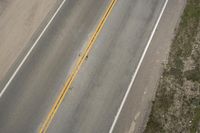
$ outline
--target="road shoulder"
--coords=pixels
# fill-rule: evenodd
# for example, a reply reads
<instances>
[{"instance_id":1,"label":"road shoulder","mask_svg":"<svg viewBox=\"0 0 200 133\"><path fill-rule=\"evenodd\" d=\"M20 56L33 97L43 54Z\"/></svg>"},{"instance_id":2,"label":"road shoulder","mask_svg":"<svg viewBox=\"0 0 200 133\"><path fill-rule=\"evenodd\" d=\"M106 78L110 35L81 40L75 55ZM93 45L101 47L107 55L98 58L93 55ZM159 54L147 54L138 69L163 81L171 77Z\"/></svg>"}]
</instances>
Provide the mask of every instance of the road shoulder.
<instances>
[{"instance_id":1,"label":"road shoulder","mask_svg":"<svg viewBox=\"0 0 200 133\"><path fill-rule=\"evenodd\" d=\"M38 34L42 28L45 22L51 14L51 10L53 11L54 6L58 4L61 0L36 0L30 1L24 0L20 0L12 1L7 0L0 2L1 6L0 7L0 30L1 28L0 37L0 54L1 52L0 61L0 85L2 85L5 80L5 79L9 78L9 74L13 73L12 69L15 69L15 67L22 57L33 43L33 42Z\"/></svg>"},{"instance_id":2,"label":"road shoulder","mask_svg":"<svg viewBox=\"0 0 200 133\"><path fill-rule=\"evenodd\" d=\"M135 81L129 94L129 95L120 115L114 131L116 133L126 132L129 133L139 133L143 131L145 126L148 119L148 116L150 112L152 100L153 100L155 95L156 89L160 75L162 71L163 63L165 63L168 55L170 45L172 40L174 36L174 31L178 23L185 4L185 0L176 0L178 1L169 0L169 2L159 24L149 48L144 59Z\"/></svg>"}]
</instances>

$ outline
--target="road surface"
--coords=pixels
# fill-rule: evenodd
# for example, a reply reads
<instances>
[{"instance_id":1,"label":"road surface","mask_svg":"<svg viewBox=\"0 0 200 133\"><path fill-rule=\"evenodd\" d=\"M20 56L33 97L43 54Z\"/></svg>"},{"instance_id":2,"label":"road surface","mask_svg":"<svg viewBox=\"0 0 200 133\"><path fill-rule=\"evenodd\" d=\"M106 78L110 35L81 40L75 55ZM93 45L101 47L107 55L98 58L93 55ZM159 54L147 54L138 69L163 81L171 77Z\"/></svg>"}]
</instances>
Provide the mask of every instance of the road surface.
<instances>
[{"instance_id":1,"label":"road surface","mask_svg":"<svg viewBox=\"0 0 200 133\"><path fill-rule=\"evenodd\" d=\"M81 68L63 101L48 128L47 132L52 133L100 133L109 132L110 128L133 75L146 45L166 0L118 0L107 19L105 24L91 50L90 54ZM88 43L90 37L95 30L110 2L109 0L103 0L99 1L91 0L67 0L32 52L0 99L0 132L9 133L35 132L39 131L54 103L58 96L75 64L75 61Z\"/></svg>"}]
</instances>

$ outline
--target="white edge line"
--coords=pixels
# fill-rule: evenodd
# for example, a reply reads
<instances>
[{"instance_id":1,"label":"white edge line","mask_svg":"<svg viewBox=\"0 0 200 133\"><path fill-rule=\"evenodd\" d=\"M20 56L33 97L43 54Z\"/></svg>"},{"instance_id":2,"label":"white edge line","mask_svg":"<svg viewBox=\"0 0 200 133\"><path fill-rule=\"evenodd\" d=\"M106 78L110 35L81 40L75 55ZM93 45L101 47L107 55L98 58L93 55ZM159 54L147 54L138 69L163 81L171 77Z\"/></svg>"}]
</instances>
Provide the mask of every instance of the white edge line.
<instances>
[{"instance_id":1,"label":"white edge line","mask_svg":"<svg viewBox=\"0 0 200 133\"><path fill-rule=\"evenodd\" d=\"M139 62L135 72L133 75L130 83L123 99L116 115L113 122L111 127L109 131L109 133L112 133L114 129L120 114L125 103L129 93L134 82L138 72L142 63L146 53L151 42L157 28L161 18L167 5L168 1L169 0L166 0L161 12L159 16L152 32L150 37L144 50Z\"/></svg>"},{"instance_id":2,"label":"white edge line","mask_svg":"<svg viewBox=\"0 0 200 133\"><path fill-rule=\"evenodd\" d=\"M0 93L0 99L2 96L3 95L10 84L15 77L17 73L18 73L20 69L27 59L30 54L33 50L42 36L45 32L55 17L66 1L67 0L63 0L62 2L52 17L43 30L40 34L39 36L34 43L30 49L21 62L15 71L12 75L11 77L6 84Z\"/></svg>"}]
</instances>

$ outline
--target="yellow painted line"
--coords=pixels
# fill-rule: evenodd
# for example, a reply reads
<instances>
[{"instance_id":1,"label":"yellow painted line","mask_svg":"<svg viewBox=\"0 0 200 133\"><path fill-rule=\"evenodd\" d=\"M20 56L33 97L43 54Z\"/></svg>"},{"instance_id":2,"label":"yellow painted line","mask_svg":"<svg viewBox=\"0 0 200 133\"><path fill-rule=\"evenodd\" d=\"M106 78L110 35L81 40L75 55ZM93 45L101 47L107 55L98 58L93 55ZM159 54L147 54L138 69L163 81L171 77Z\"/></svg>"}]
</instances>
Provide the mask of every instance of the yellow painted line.
<instances>
[{"instance_id":1,"label":"yellow painted line","mask_svg":"<svg viewBox=\"0 0 200 133\"><path fill-rule=\"evenodd\" d=\"M104 25L115 4L118 1L116 0L111 0L111 1L103 16L94 33L88 44L83 53L78 59L75 66L68 79L64 86L55 102L47 116L47 117L44 122L41 128L40 129L39 133L46 133L47 130L49 126L57 111L61 104L64 99L65 96L74 80L81 67L81 66L84 62L98 36Z\"/></svg>"}]
</instances>

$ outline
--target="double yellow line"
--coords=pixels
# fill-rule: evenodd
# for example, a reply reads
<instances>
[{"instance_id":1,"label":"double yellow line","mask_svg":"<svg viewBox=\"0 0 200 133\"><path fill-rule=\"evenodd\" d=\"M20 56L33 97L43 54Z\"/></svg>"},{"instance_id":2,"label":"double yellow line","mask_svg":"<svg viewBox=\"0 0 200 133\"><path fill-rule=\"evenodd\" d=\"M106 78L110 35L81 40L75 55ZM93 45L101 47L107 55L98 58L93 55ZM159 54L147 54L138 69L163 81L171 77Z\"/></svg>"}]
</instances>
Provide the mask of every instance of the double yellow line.
<instances>
[{"instance_id":1,"label":"double yellow line","mask_svg":"<svg viewBox=\"0 0 200 133\"><path fill-rule=\"evenodd\" d=\"M78 59L75 66L68 79L59 95L51 109L41 128L40 129L39 133L45 133L47 130L49 126L57 111L61 104L64 99L65 96L74 80L81 67L81 66L84 62L96 40L106 21L114 6L117 1L118 0L111 0L111 1L103 16L94 33L92 37L87 45L87 46L84 51Z\"/></svg>"}]
</instances>

